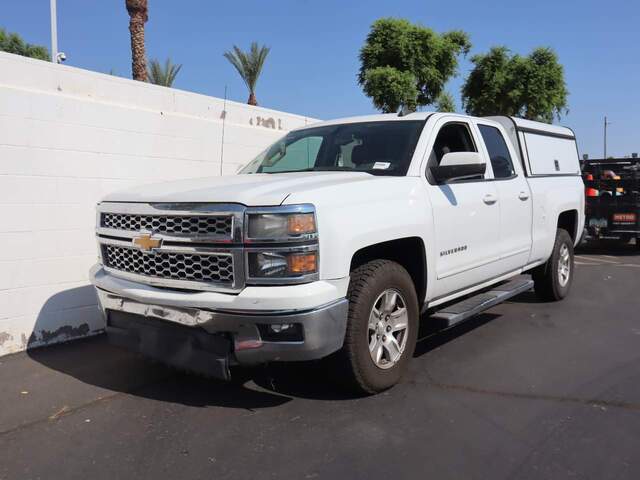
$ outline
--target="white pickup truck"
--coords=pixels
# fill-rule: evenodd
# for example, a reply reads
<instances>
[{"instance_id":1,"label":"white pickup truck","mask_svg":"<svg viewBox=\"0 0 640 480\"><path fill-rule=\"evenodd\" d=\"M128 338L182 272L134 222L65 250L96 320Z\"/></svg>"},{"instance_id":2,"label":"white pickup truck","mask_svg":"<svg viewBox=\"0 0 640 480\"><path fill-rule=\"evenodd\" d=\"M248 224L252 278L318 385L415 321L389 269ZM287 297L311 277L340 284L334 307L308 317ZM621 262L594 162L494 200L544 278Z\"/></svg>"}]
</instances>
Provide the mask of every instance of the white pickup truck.
<instances>
[{"instance_id":1,"label":"white pickup truck","mask_svg":"<svg viewBox=\"0 0 640 480\"><path fill-rule=\"evenodd\" d=\"M573 248L584 228L584 191L574 133L570 129L509 117L478 118L444 113L414 113L406 115L375 115L325 122L292 131L249 163L238 175L179 181L135 188L108 196L98 205L96 233L101 257L91 274L105 318L109 340L176 367L224 379L230 378L229 366L329 358L341 377L363 392L376 393L398 382L415 350L420 316L448 327L531 287L544 300L560 300L568 294L574 273Z\"/></svg>"}]
</instances>

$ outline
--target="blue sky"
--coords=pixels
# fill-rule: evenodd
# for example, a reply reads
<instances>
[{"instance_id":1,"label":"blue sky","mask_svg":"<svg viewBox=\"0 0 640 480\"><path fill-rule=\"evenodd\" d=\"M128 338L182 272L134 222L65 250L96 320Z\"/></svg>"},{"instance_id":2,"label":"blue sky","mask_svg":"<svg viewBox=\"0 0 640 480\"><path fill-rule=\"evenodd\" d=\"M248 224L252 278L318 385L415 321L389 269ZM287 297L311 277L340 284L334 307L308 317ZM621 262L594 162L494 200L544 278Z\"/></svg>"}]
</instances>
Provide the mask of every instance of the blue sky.
<instances>
[{"instance_id":1,"label":"blue sky","mask_svg":"<svg viewBox=\"0 0 640 480\"><path fill-rule=\"evenodd\" d=\"M640 150L640 4L637 0L581 1L538 0L534 2L458 0L454 2L417 0L249 0L226 2L215 0L149 0L150 12L146 38L148 57L163 59L169 56L183 66L174 87L221 97L227 84L231 100L246 101L247 93L244 85L222 54L234 44L246 48L253 39L273 47L256 91L258 100L263 106L325 119L356 114L372 113L374 109L356 83L359 50L373 21L382 16L404 17L439 31L462 29L469 33L473 44L472 54L487 51L492 45L504 45L523 55L538 46L549 46L555 49L565 67L570 112L559 122L574 128L578 136L580 151L593 157L602 155L602 124L605 113L609 118L609 153L622 156ZM59 49L67 54L68 64L101 72L113 70L120 76L130 76L130 58L128 20L124 0L58 0ZM19 33L29 42L49 45L49 0L3 0L0 26ZM458 77L449 82L448 89L459 100L460 86L470 67L469 61L462 59Z\"/></svg>"}]
</instances>

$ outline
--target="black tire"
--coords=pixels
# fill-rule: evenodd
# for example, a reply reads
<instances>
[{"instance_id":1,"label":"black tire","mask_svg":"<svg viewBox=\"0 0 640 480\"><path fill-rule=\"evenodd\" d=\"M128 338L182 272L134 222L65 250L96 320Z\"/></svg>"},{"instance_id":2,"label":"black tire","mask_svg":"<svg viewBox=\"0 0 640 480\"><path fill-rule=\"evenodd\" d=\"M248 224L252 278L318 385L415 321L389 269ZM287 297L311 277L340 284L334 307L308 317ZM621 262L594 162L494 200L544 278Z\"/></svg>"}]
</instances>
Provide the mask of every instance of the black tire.
<instances>
[{"instance_id":1,"label":"black tire","mask_svg":"<svg viewBox=\"0 0 640 480\"><path fill-rule=\"evenodd\" d=\"M573 279L575 269L574 262L574 256L573 241L567 231L563 229L558 229L552 253L548 261L533 270L532 275L534 282L534 289L536 294L541 300L548 301L558 301L566 297L570 290ZM559 266L561 255L565 245L569 255L569 272L568 279L564 285L559 273Z\"/></svg>"},{"instance_id":2,"label":"black tire","mask_svg":"<svg viewBox=\"0 0 640 480\"><path fill-rule=\"evenodd\" d=\"M417 339L419 322L418 302L414 284L409 274L400 264L387 260L377 260L366 263L352 271L347 297L349 301L348 323L343 347L335 356L338 378L345 379L349 387L360 393L372 394L386 390L399 382L413 356ZM398 292L407 312L406 344L398 360L390 366L383 369L376 364L369 349L370 334L369 329L369 319L376 301L390 289Z\"/></svg>"}]
</instances>

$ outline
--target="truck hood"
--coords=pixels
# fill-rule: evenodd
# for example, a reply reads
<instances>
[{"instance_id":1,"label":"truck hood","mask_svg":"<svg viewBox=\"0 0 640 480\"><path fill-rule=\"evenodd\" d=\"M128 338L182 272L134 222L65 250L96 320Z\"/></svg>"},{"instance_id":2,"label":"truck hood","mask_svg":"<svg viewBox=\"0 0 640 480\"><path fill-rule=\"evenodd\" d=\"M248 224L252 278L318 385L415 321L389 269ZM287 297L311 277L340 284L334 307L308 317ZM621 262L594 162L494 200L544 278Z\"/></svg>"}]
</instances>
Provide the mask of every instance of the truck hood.
<instances>
[{"instance_id":1,"label":"truck hood","mask_svg":"<svg viewBox=\"0 0 640 480\"><path fill-rule=\"evenodd\" d=\"M363 172L300 172L296 173L268 174L251 174L181 180L138 186L115 192L105 197L102 201L113 202L176 203L199 203L203 202L218 203L239 203L249 206L267 206L280 205L289 195L330 186L368 181L379 178Z\"/></svg>"}]
</instances>

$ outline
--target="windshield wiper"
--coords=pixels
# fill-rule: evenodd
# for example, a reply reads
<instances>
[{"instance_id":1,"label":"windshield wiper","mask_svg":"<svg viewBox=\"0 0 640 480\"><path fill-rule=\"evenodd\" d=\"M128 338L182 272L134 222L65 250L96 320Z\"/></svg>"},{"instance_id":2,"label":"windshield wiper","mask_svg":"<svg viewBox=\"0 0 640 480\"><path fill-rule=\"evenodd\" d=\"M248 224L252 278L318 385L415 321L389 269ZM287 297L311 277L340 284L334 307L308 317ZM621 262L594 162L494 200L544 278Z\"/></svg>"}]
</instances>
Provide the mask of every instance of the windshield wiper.
<instances>
[{"instance_id":1,"label":"windshield wiper","mask_svg":"<svg viewBox=\"0 0 640 480\"><path fill-rule=\"evenodd\" d=\"M286 173L305 172L313 171L316 169L312 167L311 168L303 169L287 170L271 172L262 172L260 173L273 174Z\"/></svg>"},{"instance_id":2,"label":"windshield wiper","mask_svg":"<svg viewBox=\"0 0 640 480\"><path fill-rule=\"evenodd\" d=\"M305 169L287 170L283 171L271 172L261 172L271 174L285 173L308 172L314 171L323 172L336 172L340 171L343 172L347 172L372 173L371 171L363 170L357 170L350 167L339 167L313 167Z\"/></svg>"}]
</instances>

